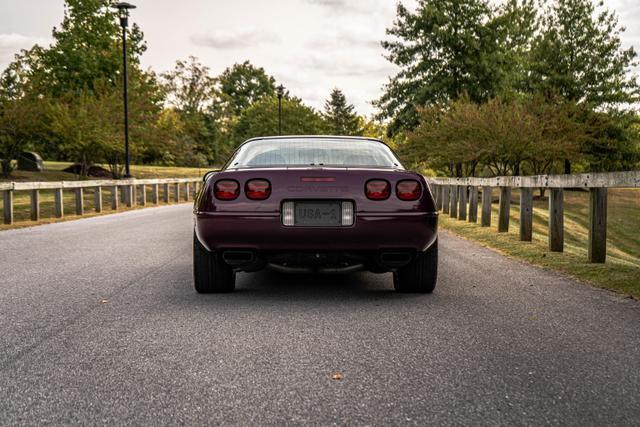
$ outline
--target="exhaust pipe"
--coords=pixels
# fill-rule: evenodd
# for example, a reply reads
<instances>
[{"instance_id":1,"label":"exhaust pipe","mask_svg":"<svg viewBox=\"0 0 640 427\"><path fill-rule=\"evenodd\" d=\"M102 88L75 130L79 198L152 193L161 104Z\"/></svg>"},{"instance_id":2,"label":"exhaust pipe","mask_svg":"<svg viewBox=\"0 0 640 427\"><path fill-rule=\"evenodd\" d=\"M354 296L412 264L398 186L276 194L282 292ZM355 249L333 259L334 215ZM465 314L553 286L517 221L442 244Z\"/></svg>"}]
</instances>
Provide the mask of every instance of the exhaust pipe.
<instances>
[{"instance_id":1,"label":"exhaust pipe","mask_svg":"<svg viewBox=\"0 0 640 427\"><path fill-rule=\"evenodd\" d=\"M254 263L256 258L253 251L233 250L228 251L224 251L222 255L222 259L228 264L235 267L240 266L248 265Z\"/></svg>"},{"instance_id":2,"label":"exhaust pipe","mask_svg":"<svg viewBox=\"0 0 640 427\"><path fill-rule=\"evenodd\" d=\"M410 252L382 252L380 255L380 263L390 268L397 268L402 267L408 264L412 260L413 256Z\"/></svg>"}]
</instances>

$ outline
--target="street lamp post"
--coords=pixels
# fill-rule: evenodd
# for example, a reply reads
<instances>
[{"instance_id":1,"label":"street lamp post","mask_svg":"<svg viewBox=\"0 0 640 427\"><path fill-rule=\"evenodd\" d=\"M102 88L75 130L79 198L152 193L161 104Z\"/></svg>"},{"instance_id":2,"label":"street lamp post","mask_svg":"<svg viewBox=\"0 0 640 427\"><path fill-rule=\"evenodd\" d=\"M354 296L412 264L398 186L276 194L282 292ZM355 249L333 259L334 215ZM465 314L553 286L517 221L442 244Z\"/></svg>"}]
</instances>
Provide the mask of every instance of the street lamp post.
<instances>
[{"instance_id":1,"label":"street lamp post","mask_svg":"<svg viewBox=\"0 0 640 427\"><path fill-rule=\"evenodd\" d=\"M284 87L282 84L277 87L278 105L278 135L282 135L282 100L284 93Z\"/></svg>"},{"instance_id":2,"label":"street lamp post","mask_svg":"<svg viewBox=\"0 0 640 427\"><path fill-rule=\"evenodd\" d=\"M120 24L122 28L122 45L123 67L123 90L124 112L124 129L125 151L125 178L131 178L130 167L129 138L128 113L128 77L127 70L126 29L128 25L129 10L137 8L135 6L126 2L120 2L113 5L112 7L118 10L118 14L120 19Z\"/></svg>"}]
</instances>

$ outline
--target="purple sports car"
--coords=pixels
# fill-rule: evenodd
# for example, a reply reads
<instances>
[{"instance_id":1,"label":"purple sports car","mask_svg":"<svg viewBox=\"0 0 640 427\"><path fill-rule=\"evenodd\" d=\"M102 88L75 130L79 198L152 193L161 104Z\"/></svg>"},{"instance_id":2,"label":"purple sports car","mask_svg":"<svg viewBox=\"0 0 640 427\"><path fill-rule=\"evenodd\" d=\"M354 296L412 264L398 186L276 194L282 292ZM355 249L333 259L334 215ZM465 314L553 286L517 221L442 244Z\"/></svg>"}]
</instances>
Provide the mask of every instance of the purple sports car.
<instances>
[{"instance_id":1,"label":"purple sports car","mask_svg":"<svg viewBox=\"0 0 640 427\"><path fill-rule=\"evenodd\" d=\"M395 289L401 292L433 292L437 278L437 213L428 185L421 175L404 169L392 151L382 141L366 138L323 136L289 136L251 139L241 145L221 171L207 173L195 203L194 272L195 289L200 293L229 292L235 288L235 271L253 272L266 268L281 272L300 273L345 273L363 270L379 273L393 272Z\"/></svg>"}]
</instances>

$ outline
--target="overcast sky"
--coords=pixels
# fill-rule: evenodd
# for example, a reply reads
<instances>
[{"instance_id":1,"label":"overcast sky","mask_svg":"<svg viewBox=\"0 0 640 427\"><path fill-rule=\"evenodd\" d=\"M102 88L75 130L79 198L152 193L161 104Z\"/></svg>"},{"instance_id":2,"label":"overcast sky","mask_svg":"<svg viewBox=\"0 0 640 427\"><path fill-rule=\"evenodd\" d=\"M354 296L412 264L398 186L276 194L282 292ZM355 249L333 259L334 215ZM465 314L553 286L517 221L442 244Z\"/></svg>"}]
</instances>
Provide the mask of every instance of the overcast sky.
<instances>
[{"instance_id":1,"label":"overcast sky","mask_svg":"<svg viewBox=\"0 0 640 427\"><path fill-rule=\"evenodd\" d=\"M160 72L171 69L176 60L195 55L217 75L233 63L249 60L255 65L261 66L308 104L320 109L333 86L341 88L360 113L371 114L374 110L370 103L381 95L381 88L396 68L384 59L380 42L385 36L385 30L394 21L396 0L129 0L138 6L130 18L141 26L149 48L142 59L143 65ZM50 42L51 30L63 17L63 0L0 0L0 68L4 69L20 48L28 48L36 42L43 44ZM621 22L627 29L623 37L624 46L632 45L640 51L640 0L605 0L606 7L617 11ZM412 5L415 0L403 0L405 4Z\"/></svg>"}]
</instances>

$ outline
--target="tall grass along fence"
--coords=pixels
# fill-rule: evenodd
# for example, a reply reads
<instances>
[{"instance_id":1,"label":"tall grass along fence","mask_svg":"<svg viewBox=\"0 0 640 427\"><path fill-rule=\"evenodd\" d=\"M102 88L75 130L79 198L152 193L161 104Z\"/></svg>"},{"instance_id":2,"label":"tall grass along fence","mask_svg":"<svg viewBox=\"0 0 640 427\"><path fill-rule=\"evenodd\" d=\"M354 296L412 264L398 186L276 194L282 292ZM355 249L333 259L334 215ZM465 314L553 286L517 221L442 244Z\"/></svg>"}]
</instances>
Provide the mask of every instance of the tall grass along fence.
<instances>
[{"instance_id":1,"label":"tall grass along fence","mask_svg":"<svg viewBox=\"0 0 640 427\"><path fill-rule=\"evenodd\" d=\"M435 196L437 209L457 219L477 223L480 201L480 226L491 227L491 209L493 189L499 188L499 207L497 232L509 232L511 194L512 189L520 189L520 241L532 241L533 227L533 190L539 188L549 189L549 250L556 252L562 252L564 248L564 189L585 189L590 192L589 219L588 260L593 263L604 263L606 258L607 213L607 188L640 188L640 171L625 172L561 175L517 176L486 178L427 178Z\"/></svg>"},{"instance_id":2,"label":"tall grass along fence","mask_svg":"<svg viewBox=\"0 0 640 427\"><path fill-rule=\"evenodd\" d=\"M16 182L0 183L0 191L3 195L3 215L5 224L14 224L14 193L25 192L30 196L30 220L35 221L41 220L41 192L53 192L53 216L57 218L63 218L65 213L64 192L72 192L74 199L74 215L85 215L85 189L93 193L92 209L96 212L103 212L103 195L109 194L108 201L112 210L117 210L121 204L127 207L143 206L148 203L157 204L161 201L165 203L187 201L194 197L202 180L198 178L175 178L171 179L136 179L114 180L63 181L55 182Z\"/></svg>"}]
</instances>

